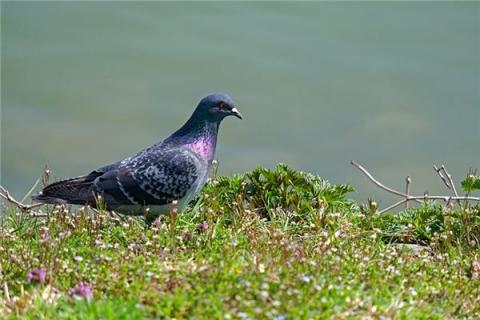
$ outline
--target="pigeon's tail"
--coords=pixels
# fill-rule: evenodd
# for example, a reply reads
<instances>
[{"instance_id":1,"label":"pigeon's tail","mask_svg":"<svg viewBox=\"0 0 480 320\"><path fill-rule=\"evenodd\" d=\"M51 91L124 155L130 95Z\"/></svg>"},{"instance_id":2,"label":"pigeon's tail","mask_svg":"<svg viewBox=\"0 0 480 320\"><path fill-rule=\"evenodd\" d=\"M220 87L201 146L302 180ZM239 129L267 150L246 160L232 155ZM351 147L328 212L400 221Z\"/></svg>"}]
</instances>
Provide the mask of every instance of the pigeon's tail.
<instances>
[{"instance_id":1,"label":"pigeon's tail","mask_svg":"<svg viewBox=\"0 0 480 320\"><path fill-rule=\"evenodd\" d=\"M95 194L93 190L93 181L87 176L78 177L55 182L47 186L37 195L32 196L32 201L50 204L76 204L80 205L91 204L95 204Z\"/></svg>"}]
</instances>

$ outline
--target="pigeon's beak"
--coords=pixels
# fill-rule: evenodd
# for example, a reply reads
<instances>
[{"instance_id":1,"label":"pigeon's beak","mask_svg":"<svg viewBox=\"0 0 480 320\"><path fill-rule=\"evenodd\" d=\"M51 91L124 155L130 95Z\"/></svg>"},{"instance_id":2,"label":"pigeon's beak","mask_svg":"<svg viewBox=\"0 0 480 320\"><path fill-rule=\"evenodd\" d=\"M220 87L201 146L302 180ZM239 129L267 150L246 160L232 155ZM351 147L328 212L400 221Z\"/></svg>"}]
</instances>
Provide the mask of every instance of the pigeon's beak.
<instances>
[{"instance_id":1,"label":"pigeon's beak","mask_svg":"<svg viewBox=\"0 0 480 320\"><path fill-rule=\"evenodd\" d=\"M235 116L240 119L242 119L242 115L238 110L238 109L234 107L234 108L231 109L231 114Z\"/></svg>"}]
</instances>

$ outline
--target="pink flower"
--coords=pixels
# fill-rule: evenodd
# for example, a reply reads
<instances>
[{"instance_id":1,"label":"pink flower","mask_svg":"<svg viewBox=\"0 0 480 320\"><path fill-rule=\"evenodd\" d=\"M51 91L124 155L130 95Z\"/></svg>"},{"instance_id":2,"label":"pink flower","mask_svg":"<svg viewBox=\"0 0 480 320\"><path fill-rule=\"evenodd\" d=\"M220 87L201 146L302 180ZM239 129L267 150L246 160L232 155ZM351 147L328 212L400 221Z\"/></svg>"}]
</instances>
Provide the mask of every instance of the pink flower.
<instances>
[{"instance_id":1,"label":"pink flower","mask_svg":"<svg viewBox=\"0 0 480 320\"><path fill-rule=\"evenodd\" d=\"M182 233L182 237L184 241L188 241L188 240L192 239L193 236L191 232L186 231Z\"/></svg>"},{"instance_id":2,"label":"pink flower","mask_svg":"<svg viewBox=\"0 0 480 320\"><path fill-rule=\"evenodd\" d=\"M91 284L84 283L83 281L80 281L76 286L68 290L68 294L73 297L83 299L81 298L89 300L93 298L93 289Z\"/></svg>"},{"instance_id":3,"label":"pink flower","mask_svg":"<svg viewBox=\"0 0 480 320\"><path fill-rule=\"evenodd\" d=\"M209 226L207 222L208 221L204 221L200 223L199 223L196 228L198 232L202 233L203 232L207 231Z\"/></svg>"},{"instance_id":4,"label":"pink flower","mask_svg":"<svg viewBox=\"0 0 480 320\"><path fill-rule=\"evenodd\" d=\"M43 283L45 280L46 276L46 272L45 268L41 267L39 268L34 268L29 271L27 277L29 282L36 282Z\"/></svg>"}]
</instances>

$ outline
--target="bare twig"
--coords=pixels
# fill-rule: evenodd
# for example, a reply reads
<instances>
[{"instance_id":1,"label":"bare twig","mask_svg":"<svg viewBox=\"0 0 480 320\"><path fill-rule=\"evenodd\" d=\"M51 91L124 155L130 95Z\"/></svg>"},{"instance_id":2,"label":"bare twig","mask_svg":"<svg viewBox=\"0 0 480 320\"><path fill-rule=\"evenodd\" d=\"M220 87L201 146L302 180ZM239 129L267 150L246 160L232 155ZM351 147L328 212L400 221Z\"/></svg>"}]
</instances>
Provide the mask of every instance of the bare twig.
<instances>
[{"instance_id":1,"label":"bare twig","mask_svg":"<svg viewBox=\"0 0 480 320\"><path fill-rule=\"evenodd\" d=\"M51 170L49 169L47 165L45 165L44 170L42 176L42 182L44 187L48 185L51 174Z\"/></svg>"},{"instance_id":2,"label":"bare twig","mask_svg":"<svg viewBox=\"0 0 480 320\"><path fill-rule=\"evenodd\" d=\"M214 159L213 161L212 159L212 166L211 173L210 175L212 179L215 179L217 176L219 165L219 164L218 160Z\"/></svg>"},{"instance_id":3,"label":"bare twig","mask_svg":"<svg viewBox=\"0 0 480 320\"><path fill-rule=\"evenodd\" d=\"M452 197L449 197L447 203L444 205L448 208L452 208L453 207L452 202Z\"/></svg>"},{"instance_id":4,"label":"bare twig","mask_svg":"<svg viewBox=\"0 0 480 320\"><path fill-rule=\"evenodd\" d=\"M379 211L379 213L384 213L404 204L408 207L409 200L422 204L430 200L443 200L448 207L451 203L451 201L456 201L460 205L460 200L471 201L480 201L480 197L462 196L458 195L451 176L443 165L439 168L435 166L433 167L448 188L452 190L455 196L430 196L427 191L421 196L410 195L410 187L411 179L408 175L406 179L406 192L403 193L390 187L386 186L377 180L361 165L352 160L351 164L362 172L371 181L380 188L390 193L394 194L403 198L403 199Z\"/></svg>"},{"instance_id":5,"label":"bare twig","mask_svg":"<svg viewBox=\"0 0 480 320\"><path fill-rule=\"evenodd\" d=\"M406 189L405 193L408 195L406 196L410 196L410 191L411 177L409 176L407 176L405 180L406 182ZM409 207L409 202L407 201L405 201L405 208L408 209Z\"/></svg>"},{"instance_id":6,"label":"bare twig","mask_svg":"<svg viewBox=\"0 0 480 320\"><path fill-rule=\"evenodd\" d=\"M403 199L390 206L385 208L378 212L380 214L382 214L399 206L405 203L406 204L408 204L408 199L404 198L406 199Z\"/></svg>"},{"instance_id":7,"label":"bare twig","mask_svg":"<svg viewBox=\"0 0 480 320\"><path fill-rule=\"evenodd\" d=\"M423 203L424 201L433 200L442 200L446 202L450 200L461 200L476 201L480 201L480 197L476 197L458 196L459 197L451 196L431 196L427 194L426 195L420 196L410 196L409 195L408 200L424 200L419 202Z\"/></svg>"},{"instance_id":8,"label":"bare twig","mask_svg":"<svg viewBox=\"0 0 480 320\"><path fill-rule=\"evenodd\" d=\"M443 172L442 168L443 166L439 168L435 165L433 165L434 170L435 170L441 179L448 189L452 189L448 181L444 175L443 176L442 170Z\"/></svg>"},{"instance_id":9,"label":"bare twig","mask_svg":"<svg viewBox=\"0 0 480 320\"><path fill-rule=\"evenodd\" d=\"M446 169L444 165L441 166L441 167L447 178L455 196L456 197L460 196L459 195L457 191L454 183L452 177Z\"/></svg>"},{"instance_id":10,"label":"bare twig","mask_svg":"<svg viewBox=\"0 0 480 320\"><path fill-rule=\"evenodd\" d=\"M443 165L442 164L440 168L435 165L433 165L434 170L435 170L440 177L441 179L447 187L449 189L452 191L454 196L457 197L459 196L454 183L452 177L446 169L447 168ZM460 206L460 200L457 200L457 202Z\"/></svg>"},{"instance_id":11,"label":"bare twig","mask_svg":"<svg viewBox=\"0 0 480 320\"><path fill-rule=\"evenodd\" d=\"M414 200L417 202L421 203L421 201L414 199L412 197L406 194L384 185L374 178L364 167L352 160L351 159L351 164L357 168L361 171L375 184L382 189L386 191L405 198L409 199Z\"/></svg>"},{"instance_id":12,"label":"bare twig","mask_svg":"<svg viewBox=\"0 0 480 320\"><path fill-rule=\"evenodd\" d=\"M37 203L30 205L26 205L18 201L10 195L10 193L2 186L0 186L0 197L14 205L18 208L23 212L27 212L34 208L38 207L43 205L43 203Z\"/></svg>"}]
</instances>

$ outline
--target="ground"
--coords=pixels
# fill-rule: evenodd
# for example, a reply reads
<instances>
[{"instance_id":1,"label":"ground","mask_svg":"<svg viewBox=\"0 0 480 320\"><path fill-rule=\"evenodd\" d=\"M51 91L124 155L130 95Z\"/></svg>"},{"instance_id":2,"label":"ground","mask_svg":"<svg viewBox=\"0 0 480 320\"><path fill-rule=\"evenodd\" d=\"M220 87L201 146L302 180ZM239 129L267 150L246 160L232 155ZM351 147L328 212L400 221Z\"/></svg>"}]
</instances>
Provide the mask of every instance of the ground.
<instances>
[{"instance_id":1,"label":"ground","mask_svg":"<svg viewBox=\"0 0 480 320\"><path fill-rule=\"evenodd\" d=\"M0 317L8 319L141 319L145 318L208 319L458 319L480 319L480 207L466 203L452 210L435 203L396 213L377 214L374 205L361 206L347 197L354 190L348 185L331 185L317 177L279 165L273 171L260 168L241 176L216 178L209 182L198 199L182 214L172 213L147 226L141 218L123 217L102 210L94 212L85 208L44 208L47 218L32 217L13 208L6 208L0 231Z\"/></svg>"}]
</instances>

